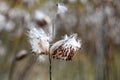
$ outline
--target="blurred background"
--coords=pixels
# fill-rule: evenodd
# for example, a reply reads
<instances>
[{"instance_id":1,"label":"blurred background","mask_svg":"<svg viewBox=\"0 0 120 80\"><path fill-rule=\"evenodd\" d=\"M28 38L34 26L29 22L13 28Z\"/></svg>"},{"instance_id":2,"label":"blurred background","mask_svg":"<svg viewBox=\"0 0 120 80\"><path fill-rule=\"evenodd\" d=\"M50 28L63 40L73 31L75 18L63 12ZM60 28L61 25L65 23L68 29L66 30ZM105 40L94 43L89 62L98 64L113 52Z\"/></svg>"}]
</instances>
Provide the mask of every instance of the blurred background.
<instances>
[{"instance_id":1,"label":"blurred background","mask_svg":"<svg viewBox=\"0 0 120 80\"><path fill-rule=\"evenodd\" d=\"M82 48L78 54L76 55L72 61L54 60L53 59L52 66L52 76L53 80L120 80L120 0L59 0L59 1L63 3L68 7L68 11L65 15L64 17L59 17L55 20L56 34L55 41L59 40L65 34L70 34L74 32L78 33L79 36L82 40ZM27 31L28 31L27 27L29 27L29 24L33 21L32 19L34 18L33 14L36 10L41 11L45 13L53 19L55 14L56 14L56 4L58 0L0 0L0 80L49 80L49 62L48 58L43 62L41 62L37 61L36 57L31 54L31 47L28 41Z\"/></svg>"}]
</instances>

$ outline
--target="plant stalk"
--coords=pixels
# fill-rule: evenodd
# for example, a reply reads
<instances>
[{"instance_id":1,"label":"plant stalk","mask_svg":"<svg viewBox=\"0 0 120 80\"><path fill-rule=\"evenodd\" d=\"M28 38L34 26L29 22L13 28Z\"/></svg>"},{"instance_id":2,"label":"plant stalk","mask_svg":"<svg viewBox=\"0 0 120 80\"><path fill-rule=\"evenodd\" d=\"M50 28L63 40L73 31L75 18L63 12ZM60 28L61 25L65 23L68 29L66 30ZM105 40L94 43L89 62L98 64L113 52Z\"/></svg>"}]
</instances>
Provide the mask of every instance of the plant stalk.
<instances>
[{"instance_id":1,"label":"plant stalk","mask_svg":"<svg viewBox=\"0 0 120 80\"><path fill-rule=\"evenodd\" d=\"M52 60L50 54L49 56L49 74L50 80L52 80Z\"/></svg>"}]
</instances>

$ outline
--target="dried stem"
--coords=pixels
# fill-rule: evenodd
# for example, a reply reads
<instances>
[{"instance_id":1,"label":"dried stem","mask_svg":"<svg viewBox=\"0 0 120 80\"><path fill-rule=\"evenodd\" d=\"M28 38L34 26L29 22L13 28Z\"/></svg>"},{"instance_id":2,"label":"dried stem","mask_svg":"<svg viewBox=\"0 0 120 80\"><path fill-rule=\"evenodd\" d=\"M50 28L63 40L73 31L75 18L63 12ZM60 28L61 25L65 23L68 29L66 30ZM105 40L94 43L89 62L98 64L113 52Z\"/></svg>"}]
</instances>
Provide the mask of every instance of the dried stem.
<instances>
[{"instance_id":1,"label":"dried stem","mask_svg":"<svg viewBox=\"0 0 120 80\"><path fill-rule=\"evenodd\" d=\"M57 15L56 13L55 16L53 20L52 27L52 35L54 39L55 37L55 29L56 31L55 27L55 23Z\"/></svg>"},{"instance_id":2,"label":"dried stem","mask_svg":"<svg viewBox=\"0 0 120 80\"><path fill-rule=\"evenodd\" d=\"M52 80L52 60L50 54L49 57L49 65L50 63L49 68L49 74L50 80Z\"/></svg>"}]
</instances>

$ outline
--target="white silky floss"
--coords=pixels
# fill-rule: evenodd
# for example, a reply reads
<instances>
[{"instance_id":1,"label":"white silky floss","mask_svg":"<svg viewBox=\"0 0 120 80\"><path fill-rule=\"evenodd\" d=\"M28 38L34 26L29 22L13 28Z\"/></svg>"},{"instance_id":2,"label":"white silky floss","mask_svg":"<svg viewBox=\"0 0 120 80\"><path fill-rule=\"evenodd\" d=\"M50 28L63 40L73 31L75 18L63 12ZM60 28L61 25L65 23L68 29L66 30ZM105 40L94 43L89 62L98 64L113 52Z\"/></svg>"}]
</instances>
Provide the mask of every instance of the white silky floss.
<instances>
[{"instance_id":1,"label":"white silky floss","mask_svg":"<svg viewBox=\"0 0 120 80\"><path fill-rule=\"evenodd\" d=\"M40 52L47 53L49 49L49 44L48 40L49 42L49 38L41 28L31 27L29 33L28 31L29 35L29 41L32 47L32 51L39 55L42 53Z\"/></svg>"},{"instance_id":2,"label":"white silky floss","mask_svg":"<svg viewBox=\"0 0 120 80\"><path fill-rule=\"evenodd\" d=\"M63 14L68 11L68 8L64 5L60 3L57 4L58 8L57 14Z\"/></svg>"}]
</instances>

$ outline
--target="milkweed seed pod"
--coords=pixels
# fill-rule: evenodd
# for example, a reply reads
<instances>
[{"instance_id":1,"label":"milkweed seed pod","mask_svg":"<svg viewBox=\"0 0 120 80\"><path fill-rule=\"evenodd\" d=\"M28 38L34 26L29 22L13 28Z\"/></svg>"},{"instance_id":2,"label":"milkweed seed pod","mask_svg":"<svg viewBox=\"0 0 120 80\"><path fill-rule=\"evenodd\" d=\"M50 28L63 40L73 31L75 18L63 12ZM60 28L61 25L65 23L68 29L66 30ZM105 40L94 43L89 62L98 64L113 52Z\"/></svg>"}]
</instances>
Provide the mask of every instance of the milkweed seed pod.
<instances>
[{"instance_id":1,"label":"milkweed seed pod","mask_svg":"<svg viewBox=\"0 0 120 80\"><path fill-rule=\"evenodd\" d=\"M68 37L67 35L66 35L63 40L61 40L57 41L55 44L54 43L52 47L51 45L50 51L50 55L54 58L65 60L71 60L81 47L81 40L77 38L77 34L73 34Z\"/></svg>"},{"instance_id":2,"label":"milkweed seed pod","mask_svg":"<svg viewBox=\"0 0 120 80\"><path fill-rule=\"evenodd\" d=\"M32 51L35 55L48 54L49 48L49 41L50 39L46 34L43 29L34 27L30 27L30 29L28 33L29 35L28 34L29 38L29 41L31 45L32 49Z\"/></svg>"}]
</instances>

